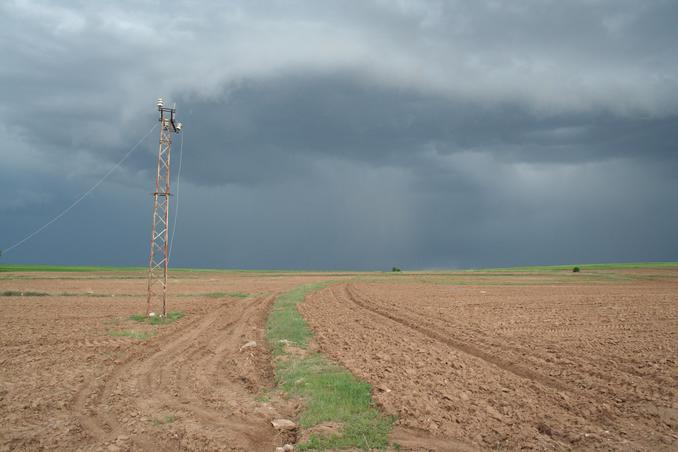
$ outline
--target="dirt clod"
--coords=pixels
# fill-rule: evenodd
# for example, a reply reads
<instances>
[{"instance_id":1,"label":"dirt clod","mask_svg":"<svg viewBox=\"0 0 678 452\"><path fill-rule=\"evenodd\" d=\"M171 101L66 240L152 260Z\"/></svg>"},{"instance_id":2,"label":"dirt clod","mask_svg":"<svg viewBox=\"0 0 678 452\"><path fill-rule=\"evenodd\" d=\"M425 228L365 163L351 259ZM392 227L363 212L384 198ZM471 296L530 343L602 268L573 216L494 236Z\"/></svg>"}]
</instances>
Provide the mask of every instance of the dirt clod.
<instances>
[{"instance_id":1,"label":"dirt clod","mask_svg":"<svg viewBox=\"0 0 678 452\"><path fill-rule=\"evenodd\" d=\"M272 426L277 430L287 431L288 430L294 430L297 428L296 423L288 419L275 419L271 421Z\"/></svg>"},{"instance_id":2,"label":"dirt clod","mask_svg":"<svg viewBox=\"0 0 678 452\"><path fill-rule=\"evenodd\" d=\"M251 348L257 347L257 342L255 341L249 341L240 347L240 351L242 351L246 349Z\"/></svg>"}]
</instances>

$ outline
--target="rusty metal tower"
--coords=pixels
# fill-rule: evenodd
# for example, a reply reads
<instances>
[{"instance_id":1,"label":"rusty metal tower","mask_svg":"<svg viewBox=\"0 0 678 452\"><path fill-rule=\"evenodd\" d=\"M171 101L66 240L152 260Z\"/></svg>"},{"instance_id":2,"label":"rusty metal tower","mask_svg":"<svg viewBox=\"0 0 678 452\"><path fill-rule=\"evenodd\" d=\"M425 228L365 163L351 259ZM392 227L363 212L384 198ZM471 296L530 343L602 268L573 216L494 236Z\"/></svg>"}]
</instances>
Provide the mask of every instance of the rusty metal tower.
<instances>
[{"instance_id":1,"label":"rusty metal tower","mask_svg":"<svg viewBox=\"0 0 678 452\"><path fill-rule=\"evenodd\" d=\"M160 115L160 136L157 163L156 186L153 199L152 233L151 237L148 280L148 289L146 315L150 315L152 306L159 305L160 299L162 302L162 316L166 316L166 304L168 269L169 207L170 189L170 169L171 149L173 134L181 132L182 124L175 121L176 107L165 107L161 97L156 104Z\"/></svg>"}]
</instances>

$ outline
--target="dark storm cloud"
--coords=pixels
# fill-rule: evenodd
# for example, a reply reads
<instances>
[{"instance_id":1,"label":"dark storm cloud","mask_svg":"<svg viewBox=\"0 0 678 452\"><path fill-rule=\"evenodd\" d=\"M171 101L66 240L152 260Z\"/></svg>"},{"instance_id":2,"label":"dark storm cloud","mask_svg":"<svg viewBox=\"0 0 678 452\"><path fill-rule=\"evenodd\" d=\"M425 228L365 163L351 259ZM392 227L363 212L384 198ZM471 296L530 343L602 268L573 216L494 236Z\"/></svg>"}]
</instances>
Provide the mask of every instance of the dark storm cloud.
<instances>
[{"instance_id":1,"label":"dark storm cloud","mask_svg":"<svg viewBox=\"0 0 678 452\"><path fill-rule=\"evenodd\" d=\"M376 86L362 82L351 74L326 76L290 76L280 79L243 83L231 92L226 102L184 102L191 112L191 141L201 157L186 164L187 174L196 183L216 184L229 182L254 183L284 179L307 169L307 162L320 157L331 157L362 162L375 166L411 166L416 159L429 163L428 153L447 154L472 151L492 154L495 158L509 162L545 162L578 163L616 158L651 160L671 158L676 153L675 144L678 140L677 116L654 119L619 117L606 113L540 117L518 105L480 106L468 101L451 101L441 97Z\"/></svg>"},{"instance_id":2,"label":"dark storm cloud","mask_svg":"<svg viewBox=\"0 0 678 452\"><path fill-rule=\"evenodd\" d=\"M675 2L589 1L374 1L345 2L248 1L227 3L159 2L112 3L11 1L0 6L0 159L0 233L3 247L49 219L105 173L154 123L153 103L158 94L178 103L186 142L176 257L178 265L269 267L378 268L395 264L418 267L596 260L668 259L676 256L678 242L668 226L677 219L678 127L678 6ZM91 199L14 255L24 261L132 263L142 254L153 161L153 136L97 191L111 207L103 210ZM97 228L112 235L109 252L74 244Z\"/></svg>"}]
</instances>

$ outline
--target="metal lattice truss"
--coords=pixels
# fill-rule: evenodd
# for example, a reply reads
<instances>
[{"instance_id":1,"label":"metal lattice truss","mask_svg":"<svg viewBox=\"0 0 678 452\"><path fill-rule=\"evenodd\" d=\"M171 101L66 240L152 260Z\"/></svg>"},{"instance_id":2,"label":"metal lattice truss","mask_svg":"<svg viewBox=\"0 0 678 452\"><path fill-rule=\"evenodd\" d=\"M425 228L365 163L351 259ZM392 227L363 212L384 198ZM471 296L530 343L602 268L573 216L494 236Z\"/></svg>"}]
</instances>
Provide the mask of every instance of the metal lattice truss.
<instances>
[{"instance_id":1,"label":"metal lattice truss","mask_svg":"<svg viewBox=\"0 0 678 452\"><path fill-rule=\"evenodd\" d=\"M158 100L158 109L160 113L160 136L157 163L156 188L154 194L149 266L148 280L147 315L153 312L161 312L162 316L166 315L167 275L169 262L168 257L169 219L170 178L171 147L173 134L181 131L181 123L175 123L175 108L164 107L162 99Z\"/></svg>"}]
</instances>

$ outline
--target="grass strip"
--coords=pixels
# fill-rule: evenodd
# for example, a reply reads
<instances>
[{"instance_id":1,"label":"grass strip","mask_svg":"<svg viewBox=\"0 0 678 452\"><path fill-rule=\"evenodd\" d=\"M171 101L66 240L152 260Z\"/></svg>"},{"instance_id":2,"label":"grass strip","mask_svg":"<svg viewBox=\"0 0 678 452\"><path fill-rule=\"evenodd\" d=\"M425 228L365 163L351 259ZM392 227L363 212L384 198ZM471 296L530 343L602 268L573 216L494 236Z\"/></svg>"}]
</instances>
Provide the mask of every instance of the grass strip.
<instances>
[{"instance_id":1,"label":"grass strip","mask_svg":"<svg viewBox=\"0 0 678 452\"><path fill-rule=\"evenodd\" d=\"M180 311L173 311L166 314L166 316L162 317L158 315L150 317L143 314L137 314L130 316L130 320L132 320L141 323L147 323L153 325L162 325L172 323L184 317L184 313Z\"/></svg>"},{"instance_id":2,"label":"grass strip","mask_svg":"<svg viewBox=\"0 0 678 452\"><path fill-rule=\"evenodd\" d=\"M298 311L297 306L307 294L325 287L329 283L319 283L300 286L278 297L268 318L267 337L275 357L275 371L278 387L289 394L304 399L304 407L299 419L300 426L307 429L325 422L332 422L341 425L340 432L327 436L313 434L307 441L296 446L296 450L318 450L348 448L353 449L383 449L389 445L388 434L394 420L378 411L371 398L371 385L358 379L347 370L319 352L289 353L287 347L292 346L306 350L313 332Z\"/></svg>"},{"instance_id":3,"label":"grass strip","mask_svg":"<svg viewBox=\"0 0 678 452\"><path fill-rule=\"evenodd\" d=\"M112 271L116 272L121 271L141 271L148 269L145 267L111 267L89 266L66 266L52 265L30 264L0 264L0 272L95 272Z\"/></svg>"},{"instance_id":4,"label":"grass strip","mask_svg":"<svg viewBox=\"0 0 678 452\"><path fill-rule=\"evenodd\" d=\"M502 268L484 268L461 270L469 272L487 272L502 271L525 272L547 272L572 271L574 266L578 266L582 271L587 270L604 270L627 269L642 269L665 268L674 268L678 267L678 262L669 261L667 262L641 262L619 263L601 263L579 264L557 265L533 266L508 267Z\"/></svg>"},{"instance_id":5,"label":"grass strip","mask_svg":"<svg viewBox=\"0 0 678 452\"><path fill-rule=\"evenodd\" d=\"M0 292L0 296L7 297L41 297L48 296L51 294L44 292L22 291L7 290L7 291Z\"/></svg>"},{"instance_id":6,"label":"grass strip","mask_svg":"<svg viewBox=\"0 0 678 452\"><path fill-rule=\"evenodd\" d=\"M284 346L286 342L291 343L300 348L307 348L309 339L312 337L312 331L296 309L296 305L303 300L306 295L322 288L327 284L319 283L299 286L283 294L278 297L268 318L266 334L274 355L277 356L284 352Z\"/></svg>"},{"instance_id":7,"label":"grass strip","mask_svg":"<svg viewBox=\"0 0 678 452\"><path fill-rule=\"evenodd\" d=\"M104 293L82 292L84 293L66 292L53 293L43 292L27 291L8 290L0 292L0 297L43 297L47 296L54 297L82 297L101 298L124 297L143 296L139 294L136 295L132 294L108 294Z\"/></svg>"},{"instance_id":8,"label":"grass strip","mask_svg":"<svg viewBox=\"0 0 678 452\"><path fill-rule=\"evenodd\" d=\"M219 299L228 297L237 298L247 298L251 295L243 292L206 292L208 293L187 294L183 294L179 296L186 297L204 297L214 299Z\"/></svg>"},{"instance_id":9,"label":"grass strip","mask_svg":"<svg viewBox=\"0 0 678 452\"><path fill-rule=\"evenodd\" d=\"M114 331L110 331L108 335L115 337L128 337L140 340L145 340L155 335L157 333L154 331L148 331L126 330L118 330Z\"/></svg>"}]
</instances>

